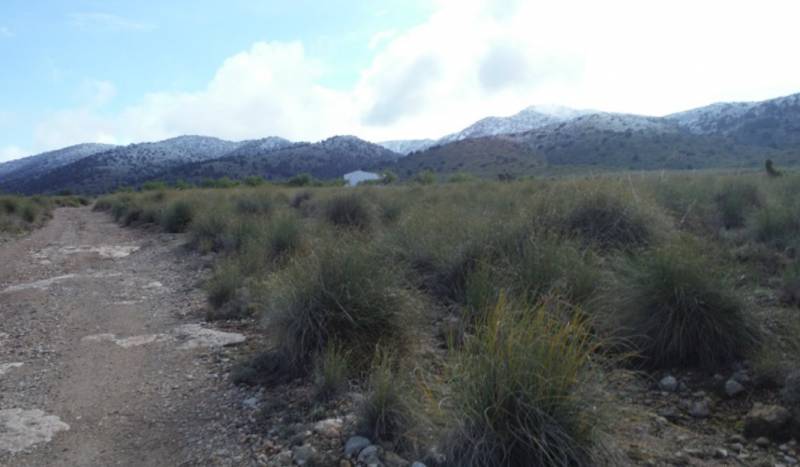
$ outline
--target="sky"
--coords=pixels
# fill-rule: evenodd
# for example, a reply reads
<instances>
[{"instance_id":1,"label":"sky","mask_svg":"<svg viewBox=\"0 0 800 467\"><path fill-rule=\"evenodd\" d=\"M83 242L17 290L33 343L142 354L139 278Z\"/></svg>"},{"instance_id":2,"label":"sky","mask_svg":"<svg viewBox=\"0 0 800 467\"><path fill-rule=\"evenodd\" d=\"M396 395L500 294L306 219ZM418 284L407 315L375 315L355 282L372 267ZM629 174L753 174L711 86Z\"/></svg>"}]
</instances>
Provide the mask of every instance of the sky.
<instances>
[{"instance_id":1,"label":"sky","mask_svg":"<svg viewBox=\"0 0 800 467\"><path fill-rule=\"evenodd\" d=\"M793 0L558 0L169 0L0 0L0 162L83 142L124 143L159 140L183 134L199 134L235 140L280 136L293 140L316 141L337 134L352 134L372 141L442 137L488 115L509 115L531 105L562 105L576 108L655 115L663 115L720 101L761 100L800 92L799 28L800 2Z\"/></svg>"}]
</instances>

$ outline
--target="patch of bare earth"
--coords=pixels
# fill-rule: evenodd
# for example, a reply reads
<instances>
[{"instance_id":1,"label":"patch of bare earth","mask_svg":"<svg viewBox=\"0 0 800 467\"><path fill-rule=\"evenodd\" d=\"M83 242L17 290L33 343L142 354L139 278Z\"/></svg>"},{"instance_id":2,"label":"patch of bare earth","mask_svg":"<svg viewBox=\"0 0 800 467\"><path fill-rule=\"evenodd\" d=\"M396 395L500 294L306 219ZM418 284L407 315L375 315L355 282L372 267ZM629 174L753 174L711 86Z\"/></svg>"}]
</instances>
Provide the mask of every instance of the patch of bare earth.
<instances>
[{"instance_id":1,"label":"patch of bare earth","mask_svg":"<svg viewBox=\"0 0 800 467\"><path fill-rule=\"evenodd\" d=\"M201 322L206 300L197 286L207 272L202 260L185 252L180 237L117 227L106 215L83 209L58 209L47 226L25 237L0 243L0 454L0 466L77 466L258 465L261 442L251 434L252 410L241 403L257 394L230 384L228 374L245 337L240 329L220 329Z\"/></svg>"}]
</instances>

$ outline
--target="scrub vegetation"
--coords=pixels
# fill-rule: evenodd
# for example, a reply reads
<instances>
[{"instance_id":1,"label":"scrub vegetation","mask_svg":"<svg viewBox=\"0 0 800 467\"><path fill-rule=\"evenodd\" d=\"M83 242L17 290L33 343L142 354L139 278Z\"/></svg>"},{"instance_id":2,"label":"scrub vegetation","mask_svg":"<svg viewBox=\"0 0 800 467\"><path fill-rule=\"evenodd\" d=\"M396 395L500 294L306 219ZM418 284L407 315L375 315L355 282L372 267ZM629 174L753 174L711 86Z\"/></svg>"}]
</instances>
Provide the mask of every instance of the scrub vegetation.
<instances>
[{"instance_id":1,"label":"scrub vegetation","mask_svg":"<svg viewBox=\"0 0 800 467\"><path fill-rule=\"evenodd\" d=\"M186 232L189 248L216 255L216 269L206 285L211 309L239 311L211 313L216 320L255 317L270 344L233 375L240 383L276 386L300 378L313 386L316 400L331 401L353 387L365 393L359 416L363 433L414 453L434 445L443 452L443 464L456 466L595 465L607 454L602 435L602 375L619 368L653 374L668 368L721 373L742 361L775 354L751 292L764 289L786 295L789 307L797 281L800 214L800 175L790 172L774 178L762 173L702 172L698 173L641 173L495 182L465 178L442 184L425 177L403 184L349 188L252 184L225 189L163 189L102 196L94 206L126 225L158 225L166 232Z\"/></svg>"}]
</instances>

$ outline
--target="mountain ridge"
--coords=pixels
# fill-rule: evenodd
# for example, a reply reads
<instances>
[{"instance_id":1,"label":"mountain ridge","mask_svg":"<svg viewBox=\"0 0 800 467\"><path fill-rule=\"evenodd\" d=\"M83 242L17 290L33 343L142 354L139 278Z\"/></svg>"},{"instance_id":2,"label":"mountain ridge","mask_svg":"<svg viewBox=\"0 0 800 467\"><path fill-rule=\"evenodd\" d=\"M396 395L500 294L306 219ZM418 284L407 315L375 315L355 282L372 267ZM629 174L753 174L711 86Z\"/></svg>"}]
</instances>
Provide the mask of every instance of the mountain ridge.
<instances>
[{"instance_id":1,"label":"mountain ridge","mask_svg":"<svg viewBox=\"0 0 800 467\"><path fill-rule=\"evenodd\" d=\"M274 180L286 179L303 171L320 178L340 177L345 171L393 169L403 172L434 168L440 171L468 169L480 174L496 174L502 164L532 174L548 166L582 166L633 169L728 167L757 167L768 157L782 164L800 164L800 93L759 102L718 103L660 117L573 109L555 106L530 106L511 116L483 118L459 132L446 135L438 140L394 140L376 144L348 135L335 136L314 143L290 141L276 136L236 142L198 135L184 135L161 141L115 146L86 143L0 164L0 190L24 193L53 192L63 190L97 193L125 186L135 186L152 179L163 178L168 180L212 178L224 176L235 178L257 175ZM463 155L464 161L458 161L459 150Z\"/></svg>"}]
</instances>

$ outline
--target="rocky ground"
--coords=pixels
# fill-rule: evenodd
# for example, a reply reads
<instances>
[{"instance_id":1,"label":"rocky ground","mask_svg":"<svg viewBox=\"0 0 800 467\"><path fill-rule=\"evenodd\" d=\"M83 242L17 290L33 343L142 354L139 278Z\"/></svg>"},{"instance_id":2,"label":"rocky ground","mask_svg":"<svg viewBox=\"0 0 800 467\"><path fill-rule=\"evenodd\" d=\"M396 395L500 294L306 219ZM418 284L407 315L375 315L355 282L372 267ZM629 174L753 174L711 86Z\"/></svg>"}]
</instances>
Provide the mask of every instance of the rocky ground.
<instances>
[{"instance_id":1,"label":"rocky ground","mask_svg":"<svg viewBox=\"0 0 800 467\"><path fill-rule=\"evenodd\" d=\"M120 228L103 214L83 209L56 209L52 222L30 235L0 242L0 465L15 466L181 466L198 465L241 466L332 466L381 465L396 467L413 465L388 446L355 435L355 408L362 395L353 392L328 403L315 402L309 385L303 380L269 390L232 385L230 374L237 362L265 346L254 322L245 321L214 324L204 322L206 303L199 285L208 272L212 258L200 258L183 248L184 238L152 231ZM800 454L796 440L800 399L800 374L771 385L761 380L760 373L745 362L724 374L712 375L680 371L648 375L615 369L606 380L610 419L602 421L616 465L796 465ZM433 466L435 454L419 459Z\"/></svg>"}]
</instances>

